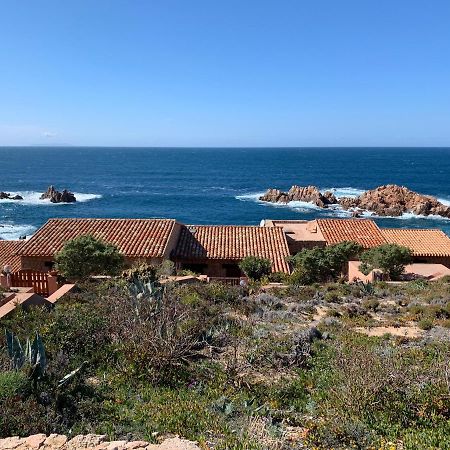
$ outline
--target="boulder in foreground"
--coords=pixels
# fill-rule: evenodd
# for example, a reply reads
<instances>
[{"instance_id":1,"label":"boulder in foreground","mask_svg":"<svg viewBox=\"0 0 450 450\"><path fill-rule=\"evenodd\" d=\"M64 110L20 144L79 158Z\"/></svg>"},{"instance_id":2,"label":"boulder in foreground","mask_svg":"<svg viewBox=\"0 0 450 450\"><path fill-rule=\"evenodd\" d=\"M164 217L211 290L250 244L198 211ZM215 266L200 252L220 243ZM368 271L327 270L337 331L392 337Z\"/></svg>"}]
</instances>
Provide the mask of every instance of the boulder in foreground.
<instances>
[{"instance_id":1,"label":"boulder in foreground","mask_svg":"<svg viewBox=\"0 0 450 450\"><path fill-rule=\"evenodd\" d=\"M150 443L143 441L130 441L124 440L109 442L105 435L96 435L92 434L84 435L78 435L69 440L66 436L62 435L52 434L48 437L44 434L37 434L25 438L11 437L0 440L0 450L13 449L36 450L40 449L53 450L72 450L85 449L108 450L126 450L130 449L139 450L201 450L194 442L178 438L178 437L167 439L160 445Z\"/></svg>"}]
</instances>

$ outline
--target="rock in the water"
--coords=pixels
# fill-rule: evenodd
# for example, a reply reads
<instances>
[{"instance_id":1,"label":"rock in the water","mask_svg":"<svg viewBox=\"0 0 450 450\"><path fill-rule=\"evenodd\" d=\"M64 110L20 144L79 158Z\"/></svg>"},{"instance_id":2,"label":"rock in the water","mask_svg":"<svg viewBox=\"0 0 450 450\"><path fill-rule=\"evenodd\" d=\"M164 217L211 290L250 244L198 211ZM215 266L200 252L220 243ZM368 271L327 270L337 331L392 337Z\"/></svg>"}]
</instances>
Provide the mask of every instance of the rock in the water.
<instances>
[{"instance_id":1,"label":"rock in the water","mask_svg":"<svg viewBox=\"0 0 450 450\"><path fill-rule=\"evenodd\" d=\"M337 199L331 192L321 193L317 187L313 186L309 186L305 187L293 185L287 193L276 189L269 189L264 195L260 197L261 201L276 203L287 203L291 201L299 201L312 203L322 208L326 208L329 205L337 203Z\"/></svg>"},{"instance_id":2,"label":"rock in the water","mask_svg":"<svg viewBox=\"0 0 450 450\"><path fill-rule=\"evenodd\" d=\"M57 191L54 187L55 186L49 186L49 187L46 192L41 195L40 198L41 200L45 199L49 199L51 203L69 203L76 202L76 198L74 194L66 190L64 190L61 192Z\"/></svg>"},{"instance_id":3,"label":"rock in the water","mask_svg":"<svg viewBox=\"0 0 450 450\"><path fill-rule=\"evenodd\" d=\"M11 194L4 192L0 192L0 199L18 200L23 200L23 197L19 195L12 196Z\"/></svg>"},{"instance_id":4,"label":"rock in the water","mask_svg":"<svg viewBox=\"0 0 450 450\"><path fill-rule=\"evenodd\" d=\"M321 208L326 208L330 205L338 204L345 210L351 210L353 217L360 217L361 213L365 211L372 212L379 216L391 216L395 217L400 216L405 213L410 213L423 216L434 215L450 218L450 206L445 205L432 196L423 195L413 191L405 187L396 185L385 185L365 192L358 197L341 197L338 200L332 192L326 192L322 194L317 187L313 186L301 187L294 184L288 192L284 192L277 189L269 189L264 195L260 197L261 201L276 203L287 203L291 201L300 201L312 203Z\"/></svg>"},{"instance_id":5,"label":"rock in the water","mask_svg":"<svg viewBox=\"0 0 450 450\"><path fill-rule=\"evenodd\" d=\"M417 193L403 186L393 185L384 185L372 190L367 191L358 197L354 198L343 197L339 199L339 204L345 209L350 209L357 208L361 210L373 212L380 216L400 216L405 213L409 213L426 216L431 215L437 215L450 218L450 207L443 204L433 197Z\"/></svg>"}]
</instances>

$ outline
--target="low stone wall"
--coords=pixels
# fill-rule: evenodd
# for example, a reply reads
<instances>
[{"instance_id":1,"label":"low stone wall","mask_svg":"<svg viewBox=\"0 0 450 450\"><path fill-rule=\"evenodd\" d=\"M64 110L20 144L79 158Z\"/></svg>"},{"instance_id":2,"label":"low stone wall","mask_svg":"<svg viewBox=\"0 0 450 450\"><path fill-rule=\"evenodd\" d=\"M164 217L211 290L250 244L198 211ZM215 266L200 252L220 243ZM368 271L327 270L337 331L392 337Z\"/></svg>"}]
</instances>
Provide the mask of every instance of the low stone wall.
<instances>
[{"instance_id":1,"label":"low stone wall","mask_svg":"<svg viewBox=\"0 0 450 450\"><path fill-rule=\"evenodd\" d=\"M123 450L127 449L132 450L200 450L200 448L193 442L178 438L172 438L165 440L161 445L153 444L143 441L108 441L106 435L96 435L92 434L76 436L70 439L63 435L51 434L49 437L44 434L37 434L25 438L11 437L0 440L0 450L72 450L85 449L108 450Z\"/></svg>"}]
</instances>

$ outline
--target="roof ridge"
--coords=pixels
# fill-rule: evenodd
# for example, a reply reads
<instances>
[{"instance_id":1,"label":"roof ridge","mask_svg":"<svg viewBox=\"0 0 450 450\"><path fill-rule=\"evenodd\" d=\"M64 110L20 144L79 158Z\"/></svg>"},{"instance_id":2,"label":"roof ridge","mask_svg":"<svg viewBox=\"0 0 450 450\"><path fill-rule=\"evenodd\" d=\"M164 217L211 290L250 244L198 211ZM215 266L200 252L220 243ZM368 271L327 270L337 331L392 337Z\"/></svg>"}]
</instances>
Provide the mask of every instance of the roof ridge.
<instances>
[{"instance_id":1,"label":"roof ridge","mask_svg":"<svg viewBox=\"0 0 450 450\"><path fill-rule=\"evenodd\" d=\"M132 221L142 220L149 221L147 220L170 221L177 222L177 219L171 218L158 217L142 218L112 217L114 218L102 217L77 217L75 218L65 217L63 218L49 218L46 222L55 221L75 221L98 220L108 220L112 221L125 220L134 220Z\"/></svg>"},{"instance_id":2,"label":"roof ridge","mask_svg":"<svg viewBox=\"0 0 450 450\"><path fill-rule=\"evenodd\" d=\"M380 228L380 230L385 231L383 230L390 231L439 231L444 233L444 231L439 228L394 228L390 227L392 228Z\"/></svg>"}]
</instances>

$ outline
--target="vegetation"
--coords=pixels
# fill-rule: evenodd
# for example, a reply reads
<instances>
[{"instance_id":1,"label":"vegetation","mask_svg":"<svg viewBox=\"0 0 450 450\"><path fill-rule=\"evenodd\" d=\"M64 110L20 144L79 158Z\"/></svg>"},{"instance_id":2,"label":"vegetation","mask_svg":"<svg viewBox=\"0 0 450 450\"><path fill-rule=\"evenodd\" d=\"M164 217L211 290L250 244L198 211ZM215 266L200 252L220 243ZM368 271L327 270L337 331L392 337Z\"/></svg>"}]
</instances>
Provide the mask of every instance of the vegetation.
<instances>
[{"instance_id":1,"label":"vegetation","mask_svg":"<svg viewBox=\"0 0 450 450\"><path fill-rule=\"evenodd\" d=\"M390 277L391 280L397 280L403 273L406 265L412 262L412 253L410 249L396 244L384 244L368 250L361 255L361 259L362 263L360 268L363 273L367 275L374 269L379 269Z\"/></svg>"},{"instance_id":2,"label":"vegetation","mask_svg":"<svg viewBox=\"0 0 450 450\"><path fill-rule=\"evenodd\" d=\"M37 307L26 310L19 307L11 314L0 320L0 327L8 331L0 340L0 437L53 432L67 434L105 433L111 439L130 437L154 442L167 433L175 433L197 441L204 449L348 449L450 449L450 330L446 325L450 317L450 284L446 281L432 283L412 282L398 286L385 283L357 284L328 283L305 286L293 285L271 292L260 292L256 281L251 288L199 283L190 285L158 284L158 268L140 266L113 280L81 283L79 291L64 298L51 309ZM33 378L33 368L45 353L45 362ZM412 331L405 336L404 327ZM32 347L40 351L25 352Z\"/></svg>"},{"instance_id":3,"label":"vegetation","mask_svg":"<svg viewBox=\"0 0 450 450\"><path fill-rule=\"evenodd\" d=\"M59 253L55 256L56 266L57 270L64 276L69 278L82 279L92 275L117 275L123 267L124 263L123 257L115 246L97 239L89 235L82 235L66 243Z\"/></svg>"},{"instance_id":4,"label":"vegetation","mask_svg":"<svg viewBox=\"0 0 450 450\"><path fill-rule=\"evenodd\" d=\"M268 276L271 272L271 261L268 259L260 258L253 256L248 256L243 259L239 265L240 268L245 274L250 279L258 281L265 276Z\"/></svg>"},{"instance_id":5,"label":"vegetation","mask_svg":"<svg viewBox=\"0 0 450 450\"><path fill-rule=\"evenodd\" d=\"M343 242L338 244L322 248L317 246L312 249L304 249L290 259L294 269L291 281L295 284L310 284L319 282L334 281L341 276L347 262L361 253L362 247L358 244L354 242Z\"/></svg>"}]
</instances>

